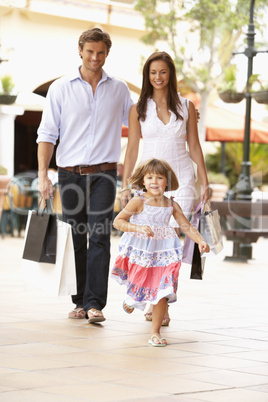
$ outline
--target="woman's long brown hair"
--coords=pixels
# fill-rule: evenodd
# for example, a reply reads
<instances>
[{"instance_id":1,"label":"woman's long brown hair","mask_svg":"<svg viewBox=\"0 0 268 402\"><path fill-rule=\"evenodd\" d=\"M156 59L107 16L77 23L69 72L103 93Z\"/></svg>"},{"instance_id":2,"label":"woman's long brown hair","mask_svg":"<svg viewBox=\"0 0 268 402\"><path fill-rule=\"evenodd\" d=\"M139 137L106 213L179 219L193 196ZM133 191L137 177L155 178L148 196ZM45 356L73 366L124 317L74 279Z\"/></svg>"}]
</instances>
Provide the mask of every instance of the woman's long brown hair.
<instances>
[{"instance_id":1,"label":"woman's long brown hair","mask_svg":"<svg viewBox=\"0 0 268 402\"><path fill-rule=\"evenodd\" d=\"M138 119L144 121L146 117L147 105L147 101L153 94L153 88L150 82L149 78L150 66L153 61L159 60L163 60L168 66L170 70L170 76L168 86L168 90L167 103L168 109L172 111L176 115L176 119L180 119L183 120L183 117L178 113L181 108L181 103L178 95L177 86L177 81L176 70L175 65L170 55L164 51L162 52L155 52L149 56L144 65L143 70L143 81L142 85L141 94L137 104Z\"/></svg>"}]
</instances>

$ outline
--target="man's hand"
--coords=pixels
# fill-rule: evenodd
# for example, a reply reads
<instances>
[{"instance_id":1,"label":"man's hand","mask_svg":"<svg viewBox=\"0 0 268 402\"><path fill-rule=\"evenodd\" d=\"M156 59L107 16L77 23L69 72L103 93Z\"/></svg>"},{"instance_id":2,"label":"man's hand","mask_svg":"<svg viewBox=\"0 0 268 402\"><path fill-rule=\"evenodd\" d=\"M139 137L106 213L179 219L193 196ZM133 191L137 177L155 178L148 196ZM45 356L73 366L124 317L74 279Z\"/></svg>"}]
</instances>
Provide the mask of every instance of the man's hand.
<instances>
[{"instance_id":1,"label":"man's hand","mask_svg":"<svg viewBox=\"0 0 268 402\"><path fill-rule=\"evenodd\" d=\"M54 189L51 181L47 176L43 177L39 177L39 190L43 198L46 200L53 196Z\"/></svg>"}]
</instances>

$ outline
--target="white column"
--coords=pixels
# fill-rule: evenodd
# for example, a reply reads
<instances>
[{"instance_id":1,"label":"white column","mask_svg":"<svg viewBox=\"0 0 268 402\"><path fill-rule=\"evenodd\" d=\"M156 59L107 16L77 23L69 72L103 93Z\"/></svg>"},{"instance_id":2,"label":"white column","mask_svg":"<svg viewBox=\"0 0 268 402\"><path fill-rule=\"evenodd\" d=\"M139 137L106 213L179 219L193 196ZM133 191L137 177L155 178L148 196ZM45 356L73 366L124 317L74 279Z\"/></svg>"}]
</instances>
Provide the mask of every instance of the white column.
<instances>
[{"instance_id":1,"label":"white column","mask_svg":"<svg viewBox=\"0 0 268 402\"><path fill-rule=\"evenodd\" d=\"M14 152L15 122L15 117L18 115L24 115L24 110L22 107L14 105L0 105L0 165L6 168L8 171L7 173L10 178L14 175Z\"/></svg>"}]
</instances>

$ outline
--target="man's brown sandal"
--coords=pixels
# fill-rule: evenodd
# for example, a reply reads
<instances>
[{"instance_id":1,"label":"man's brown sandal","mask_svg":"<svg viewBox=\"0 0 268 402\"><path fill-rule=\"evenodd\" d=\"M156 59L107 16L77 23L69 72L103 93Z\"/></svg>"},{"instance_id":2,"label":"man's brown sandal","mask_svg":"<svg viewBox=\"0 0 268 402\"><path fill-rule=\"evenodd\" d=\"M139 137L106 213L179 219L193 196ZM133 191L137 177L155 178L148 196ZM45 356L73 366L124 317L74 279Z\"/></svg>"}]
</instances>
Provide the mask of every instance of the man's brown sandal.
<instances>
[{"instance_id":1,"label":"man's brown sandal","mask_svg":"<svg viewBox=\"0 0 268 402\"><path fill-rule=\"evenodd\" d=\"M106 320L102 312L96 309L91 309L87 311L88 318L88 322L91 323L95 323L102 322ZM88 315L91 314L91 316Z\"/></svg>"},{"instance_id":2,"label":"man's brown sandal","mask_svg":"<svg viewBox=\"0 0 268 402\"><path fill-rule=\"evenodd\" d=\"M77 308L73 310L68 314L68 318L75 319L85 319L86 315L86 313L82 307L78 308Z\"/></svg>"}]
</instances>

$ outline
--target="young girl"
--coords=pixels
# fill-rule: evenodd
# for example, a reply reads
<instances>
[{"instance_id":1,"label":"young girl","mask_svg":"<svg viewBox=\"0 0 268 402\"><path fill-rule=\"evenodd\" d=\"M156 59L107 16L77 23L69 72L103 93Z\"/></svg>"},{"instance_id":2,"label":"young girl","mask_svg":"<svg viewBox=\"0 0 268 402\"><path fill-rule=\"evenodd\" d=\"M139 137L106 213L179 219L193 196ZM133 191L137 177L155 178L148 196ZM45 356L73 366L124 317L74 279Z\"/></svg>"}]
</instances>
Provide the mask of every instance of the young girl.
<instances>
[{"instance_id":1,"label":"young girl","mask_svg":"<svg viewBox=\"0 0 268 402\"><path fill-rule=\"evenodd\" d=\"M122 306L129 315L136 308L143 310L148 302L153 305L151 336L149 343L153 346L162 347L167 345L167 341L160 336L160 329L168 304L176 301L176 295L182 251L179 238L176 233L175 229L168 225L172 214L185 234L198 243L200 252L209 252L209 247L199 233L184 216L179 205L163 195L165 191L172 191L178 189L178 183L175 173L165 161L152 159L139 166L129 180L130 185L134 188L144 189L143 195L134 197L117 216L114 221L114 228L129 233L124 233L121 239L119 247L119 253L112 271L112 277L122 284L127 284L127 294Z\"/></svg>"}]
</instances>

